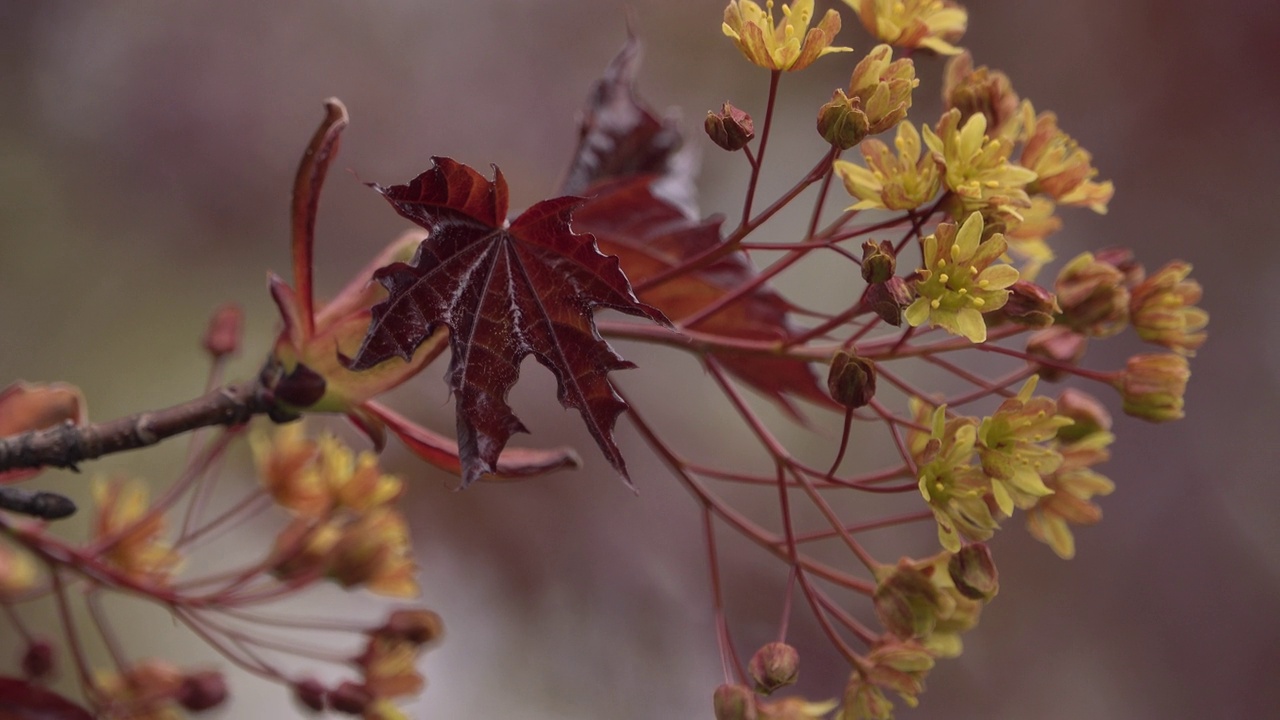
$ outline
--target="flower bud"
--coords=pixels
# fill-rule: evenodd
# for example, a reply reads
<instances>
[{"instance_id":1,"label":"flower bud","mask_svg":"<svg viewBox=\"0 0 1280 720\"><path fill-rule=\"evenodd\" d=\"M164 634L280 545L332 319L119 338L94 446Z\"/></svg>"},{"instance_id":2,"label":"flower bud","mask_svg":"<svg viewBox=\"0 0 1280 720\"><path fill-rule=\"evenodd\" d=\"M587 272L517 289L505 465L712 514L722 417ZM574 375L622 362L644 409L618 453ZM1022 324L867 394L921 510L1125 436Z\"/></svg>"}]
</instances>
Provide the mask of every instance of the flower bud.
<instances>
[{"instance_id":1,"label":"flower bud","mask_svg":"<svg viewBox=\"0 0 1280 720\"><path fill-rule=\"evenodd\" d=\"M715 720L757 720L758 716L755 697L752 691L744 685L721 684L715 691L713 697L714 716Z\"/></svg>"},{"instance_id":2,"label":"flower bud","mask_svg":"<svg viewBox=\"0 0 1280 720\"><path fill-rule=\"evenodd\" d=\"M225 680L221 672L213 671L199 671L185 676L178 690L176 700L182 707L193 712L198 712L210 709L222 704L228 696L228 692Z\"/></svg>"},{"instance_id":3,"label":"flower bud","mask_svg":"<svg viewBox=\"0 0 1280 720\"><path fill-rule=\"evenodd\" d=\"M876 283L869 286L864 297L864 303L879 317L887 323L895 327L901 326L903 309L911 304L914 298L912 291L905 281L900 277L895 276L882 283Z\"/></svg>"},{"instance_id":4,"label":"flower bud","mask_svg":"<svg viewBox=\"0 0 1280 720\"><path fill-rule=\"evenodd\" d=\"M1071 329L1056 325L1034 333L1027 341L1027 351L1030 355L1044 357L1054 364L1036 364L1035 372L1047 381L1055 381L1063 375L1060 365L1074 366L1079 364L1083 357L1087 348L1087 338Z\"/></svg>"},{"instance_id":5,"label":"flower bud","mask_svg":"<svg viewBox=\"0 0 1280 720\"><path fill-rule=\"evenodd\" d=\"M1056 299L1053 294L1038 285L1020 279L1010 286L1008 300L1001 310L1002 315L1015 323L1036 328L1044 328L1053 325L1055 315L1061 312Z\"/></svg>"},{"instance_id":6,"label":"flower bud","mask_svg":"<svg viewBox=\"0 0 1280 720\"><path fill-rule=\"evenodd\" d=\"M704 124L704 128L707 134L716 145L727 151L737 151L744 147L754 136L754 130L753 121L749 114L725 102L719 114L708 111Z\"/></svg>"},{"instance_id":7,"label":"flower bud","mask_svg":"<svg viewBox=\"0 0 1280 720\"><path fill-rule=\"evenodd\" d=\"M392 612L385 624L371 634L402 640L415 645L425 645L436 641L444 634L443 621L438 614L432 611L423 609L405 609Z\"/></svg>"},{"instance_id":8,"label":"flower bud","mask_svg":"<svg viewBox=\"0 0 1280 720\"><path fill-rule=\"evenodd\" d=\"M878 584L873 597L873 603L876 614L886 629L899 638L906 639L925 637L931 633L937 621L940 608L940 597L938 589L923 572L903 562Z\"/></svg>"},{"instance_id":9,"label":"flower bud","mask_svg":"<svg viewBox=\"0 0 1280 720\"><path fill-rule=\"evenodd\" d=\"M293 682L292 687L295 699L310 710L317 712L322 712L327 708L326 697L326 688L318 681L312 677Z\"/></svg>"},{"instance_id":10,"label":"flower bud","mask_svg":"<svg viewBox=\"0 0 1280 720\"><path fill-rule=\"evenodd\" d=\"M958 591L969 599L988 601L998 593L998 572L988 546L983 543L973 543L965 546L952 555L948 563L948 572Z\"/></svg>"},{"instance_id":11,"label":"flower bud","mask_svg":"<svg viewBox=\"0 0 1280 720\"><path fill-rule=\"evenodd\" d=\"M866 115L860 107L860 101L850 99L843 90L837 89L832 96L832 100L821 107L818 114L816 126L819 134L826 141L840 150L845 150L855 146L868 135L869 123Z\"/></svg>"},{"instance_id":12,"label":"flower bud","mask_svg":"<svg viewBox=\"0 0 1280 720\"><path fill-rule=\"evenodd\" d=\"M798 652L790 645L780 642L773 642L763 646L752 657L748 666L748 671L754 682L756 692L767 695L782 687L793 684L797 681L799 659Z\"/></svg>"},{"instance_id":13,"label":"flower bud","mask_svg":"<svg viewBox=\"0 0 1280 720\"><path fill-rule=\"evenodd\" d=\"M979 113L986 116L992 136L997 135L1006 124L1018 117L1020 101L1007 75L1003 72L991 70L985 66L974 69L972 56L967 50L947 61L943 89L944 111L956 108L960 110L962 125L971 116Z\"/></svg>"},{"instance_id":14,"label":"flower bud","mask_svg":"<svg viewBox=\"0 0 1280 720\"><path fill-rule=\"evenodd\" d=\"M354 715L358 715L364 712L374 698L367 688L360 684L350 681L344 681L336 689L330 690L327 694L328 705L333 711Z\"/></svg>"},{"instance_id":15,"label":"flower bud","mask_svg":"<svg viewBox=\"0 0 1280 720\"><path fill-rule=\"evenodd\" d=\"M896 271L896 257L889 241L883 241L877 244L873 241L866 241L863 245L863 252L861 268L862 277L869 283L883 283L893 277Z\"/></svg>"},{"instance_id":16,"label":"flower bud","mask_svg":"<svg viewBox=\"0 0 1280 720\"><path fill-rule=\"evenodd\" d=\"M233 354L239 350L243 328L243 310L237 305L233 303L227 303L216 309L211 318L202 342L203 348L215 359Z\"/></svg>"},{"instance_id":17,"label":"flower bud","mask_svg":"<svg viewBox=\"0 0 1280 720\"><path fill-rule=\"evenodd\" d=\"M1057 400L1057 414L1073 419L1074 423L1058 429L1057 440L1070 443L1098 432L1108 432L1112 425L1112 419L1109 413L1099 400L1086 392L1073 388L1065 388Z\"/></svg>"},{"instance_id":18,"label":"flower bud","mask_svg":"<svg viewBox=\"0 0 1280 720\"><path fill-rule=\"evenodd\" d=\"M850 409L860 408L868 404L875 394L876 388L876 369L873 362L841 350L832 358L828 380L828 389L832 398L842 405Z\"/></svg>"},{"instance_id":19,"label":"flower bud","mask_svg":"<svg viewBox=\"0 0 1280 720\"><path fill-rule=\"evenodd\" d=\"M28 644L24 652L21 663L22 669L25 676L32 679L39 679L47 677L54 670L54 647L48 641L41 639L35 639Z\"/></svg>"},{"instance_id":20,"label":"flower bud","mask_svg":"<svg viewBox=\"0 0 1280 720\"><path fill-rule=\"evenodd\" d=\"M1054 285L1062 311L1059 322L1085 335L1093 337L1110 337L1123 330L1129 319L1129 292L1126 286L1124 273L1113 264L1096 259L1093 254L1086 252L1078 256L1062 268Z\"/></svg>"},{"instance_id":21,"label":"flower bud","mask_svg":"<svg viewBox=\"0 0 1280 720\"><path fill-rule=\"evenodd\" d=\"M1130 358L1125 369L1113 382L1124 398L1123 408L1125 413L1154 422L1162 422L1179 419L1184 416L1183 397L1190 372L1186 358L1176 353L1136 355Z\"/></svg>"}]
</instances>

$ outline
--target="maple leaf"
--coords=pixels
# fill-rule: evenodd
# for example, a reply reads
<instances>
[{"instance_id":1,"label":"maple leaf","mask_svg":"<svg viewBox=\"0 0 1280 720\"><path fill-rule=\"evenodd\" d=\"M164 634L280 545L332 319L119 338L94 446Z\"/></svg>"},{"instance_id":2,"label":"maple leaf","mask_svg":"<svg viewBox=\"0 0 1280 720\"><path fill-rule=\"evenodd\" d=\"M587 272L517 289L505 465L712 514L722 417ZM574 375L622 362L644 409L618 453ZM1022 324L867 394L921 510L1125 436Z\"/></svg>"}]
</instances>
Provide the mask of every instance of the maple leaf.
<instances>
[{"instance_id":1,"label":"maple leaf","mask_svg":"<svg viewBox=\"0 0 1280 720\"><path fill-rule=\"evenodd\" d=\"M409 358L440 324L449 328L452 357L447 379L456 397L457 427L464 487L495 469L499 454L513 432L528 432L506 403L506 395L518 378L520 361L531 353L557 377L561 405L577 409L602 452L629 485L625 464L611 434L618 415L628 408L606 377L611 370L635 367L612 350L596 331L592 310L602 306L669 325L663 313L637 300L616 259L600 253L592 236L573 233L569 215L583 200L565 196L537 203L507 224L508 188L498 168L492 181L450 158L433 157L433 167L407 184L386 188L372 184L401 215L430 231L410 264L393 263L373 275L388 290L388 298L373 308L371 324L362 345L348 366L355 371L370 368L392 356Z\"/></svg>"},{"instance_id":2,"label":"maple leaf","mask_svg":"<svg viewBox=\"0 0 1280 720\"><path fill-rule=\"evenodd\" d=\"M594 234L602 252L616 255L642 301L656 307L676 322L695 315L756 278L757 271L745 251L735 251L705 267L664 282L647 283L721 243L720 216L698 220L694 175L697 164L685 153L679 152L682 139L672 119L659 119L641 100L634 86L642 47L631 34L591 91L579 121L579 142L561 191L589 197L574 214L574 228ZM706 333L741 339L783 341L797 333L787 314L793 307L766 284L761 284L690 327ZM833 403L819 385L808 363L788 358L740 354L719 354L718 359L732 373L798 418L789 396L798 396L828 407Z\"/></svg>"}]
</instances>

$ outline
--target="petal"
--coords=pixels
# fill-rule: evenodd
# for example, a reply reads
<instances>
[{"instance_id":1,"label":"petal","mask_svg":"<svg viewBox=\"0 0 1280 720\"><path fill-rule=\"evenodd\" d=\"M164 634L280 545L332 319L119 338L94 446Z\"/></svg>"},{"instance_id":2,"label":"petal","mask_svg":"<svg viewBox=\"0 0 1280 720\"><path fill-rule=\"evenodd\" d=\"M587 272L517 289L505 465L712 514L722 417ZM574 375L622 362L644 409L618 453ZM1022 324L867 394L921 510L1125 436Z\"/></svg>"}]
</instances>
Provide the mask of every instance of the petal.
<instances>
[{"instance_id":1,"label":"petal","mask_svg":"<svg viewBox=\"0 0 1280 720\"><path fill-rule=\"evenodd\" d=\"M986 341L987 329L982 315L977 309L965 307L959 310L956 314L955 324L960 334L975 343L982 343Z\"/></svg>"}]
</instances>

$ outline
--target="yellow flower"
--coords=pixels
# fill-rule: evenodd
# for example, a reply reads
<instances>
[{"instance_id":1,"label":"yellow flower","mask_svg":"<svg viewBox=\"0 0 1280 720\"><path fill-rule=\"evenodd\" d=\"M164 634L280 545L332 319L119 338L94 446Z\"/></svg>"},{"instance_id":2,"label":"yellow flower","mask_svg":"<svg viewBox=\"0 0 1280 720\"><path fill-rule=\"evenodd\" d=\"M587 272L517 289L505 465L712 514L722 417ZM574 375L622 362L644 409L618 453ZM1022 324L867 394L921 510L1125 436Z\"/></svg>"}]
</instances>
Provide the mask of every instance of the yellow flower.
<instances>
[{"instance_id":1,"label":"yellow flower","mask_svg":"<svg viewBox=\"0 0 1280 720\"><path fill-rule=\"evenodd\" d=\"M1109 181L1101 183L1092 181L1098 172L1091 164L1091 155L1072 138L1058 128L1056 115L1050 111L1036 116L1030 102L1023 104L1025 142L1019 162L1036 173L1037 179L1027 188L1032 192L1043 192L1062 205L1088 207L1101 215L1106 213L1108 204L1114 193L1114 184Z\"/></svg>"},{"instance_id":2,"label":"yellow flower","mask_svg":"<svg viewBox=\"0 0 1280 720\"><path fill-rule=\"evenodd\" d=\"M1031 197L1031 206L1020 213L1021 220L1008 215L1006 227L1003 233L1008 244L1008 251L1014 258L1023 261L1019 268L1020 279L1032 282L1044 266L1056 257L1045 238L1061 229L1062 221L1055 213L1056 208L1052 201L1042 196Z\"/></svg>"},{"instance_id":3,"label":"yellow flower","mask_svg":"<svg viewBox=\"0 0 1280 720\"><path fill-rule=\"evenodd\" d=\"M1195 305L1201 299L1202 289L1198 282L1186 279L1192 270L1191 264L1175 260L1131 289L1130 310L1131 321L1140 338L1145 341L1161 345L1182 355L1194 356L1195 352L1208 338L1204 331L1209 319L1208 313Z\"/></svg>"},{"instance_id":4,"label":"yellow flower","mask_svg":"<svg viewBox=\"0 0 1280 720\"><path fill-rule=\"evenodd\" d=\"M938 164L928 155L922 156L921 136L910 121L899 123L894 144L897 151L896 157L883 142L873 139L864 140L861 146L866 168L840 159L833 166L849 194L860 200L848 210L874 209L909 210L922 206L936 196L940 185Z\"/></svg>"},{"instance_id":5,"label":"yellow flower","mask_svg":"<svg viewBox=\"0 0 1280 720\"><path fill-rule=\"evenodd\" d=\"M788 697L772 702L760 701L757 705L757 717L761 720L822 720L839 705L838 701L832 700L821 702L811 702L799 697Z\"/></svg>"},{"instance_id":6,"label":"yellow flower","mask_svg":"<svg viewBox=\"0 0 1280 720\"><path fill-rule=\"evenodd\" d=\"M1189 363L1183 355L1171 353L1137 355L1130 357L1124 371L1117 374L1112 383L1121 392L1123 399L1123 410L1127 414L1154 422L1164 422L1184 418L1184 394L1190 375Z\"/></svg>"},{"instance_id":7,"label":"yellow flower","mask_svg":"<svg viewBox=\"0 0 1280 720\"><path fill-rule=\"evenodd\" d=\"M977 421L973 418L958 418L947 421L944 406L933 412L931 434L916 433L912 448L917 456L920 492L934 514L940 545L953 553L961 548L960 536L979 541L990 539L998 526L984 497L990 493L990 484L980 468L972 464L975 446Z\"/></svg>"},{"instance_id":8,"label":"yellow flower","mask_svg":"<svg viewBox=\"0 0 1280 720\"><path fill-rule=\"evenodd\" d=\"M999 509L1006 515L1012 515L1015 506L1025 508L1034 505L1037 499L1052 493L1042 478L1057 470L1062 465L1062 456L1053 448L1043 444L1053 439L1061 427L1072 424L1072 419L1058 414L1056 402L1048 397L1032 397L1039 375L1031 375L1016 397L1005 400L993 415L984 419L978 429L979 455L983 468L992 482L993 495Z\"/></svg>"},{"instance_id":9,"label":"yellow flower","mask_svg":"<svg viewBox=\"0 0 1280 720\"><path fill-rule=\"evenodd\" d=\"M394 476L381 473L376 455L369 452L356 453L332 435L325 434L317 441L305 438L302 422L281 426L271 439L256 433L251 440L261 480L278 504L301 517L320 518L336 508L347 508L358 512L387 503L397 498L402 490L402 482Z\"/></svg>"},{"instance_id":10,"label":"yellow flower","mask_svg":"<svg viewBox=\"0 0 1280 720\"><path fill-rule=\"evenodd\" d=\"M731 39L748 60L759 66L773 70L798 71L813 63L817 58L830 53L852 51L847 47L832 47L831 43L841 26L839 14L834 10L829 10L815 28L809 28L813 15L813 0L798 0L782 7L783 18L775 24L773 18L773 0L768 0L764 9L751 0L731 0L724 12L723 33Z\"/></svg>"},{"instance_id":11,"label":"yellow flower","mask_svg":"<svg viewBox=\"0 0 1280 720\"><path fill-rule=\"evenodd\" d=\"M1034 171L1007 162L1014 144L1003 139L987 137L987 116L975 113L960 127L960 111L954 108L942 116L936 133L925 125L923 136L936 161L944 166L944 185L959 197L963 211L983 209L1020 216L1017 209L1031 207L1025 187L1037 177Z\"/></svg>"},{"instance_id":12,"label":"yellow flower","mask_svg":"<svg viewBox=\"0 0 1280 720\"><path fill-rule=\"evenodd\" d=\"M1007 250L1003 235L997 234L985 241L981 241L984 225L981 215L974 211L957 231L953 223L940 224L935 233L924 238L923 259L926 267L917 272L920 279L915 284L917 299L905 310L904 317L911 326L918 327L927 320L953 334L964 336L974 343L986 342L986 326L983 314L1000 308L1008 301L1008 288L1018 280L1018 271L1008 264L992 264Z\"/></svg>"},{"instance_id":13,"label":"yellow flower","mask_svg":"<svg viewBox=\"0 0 1280 720\"><path fill-rule=\"evenodd\" d=\"M1104 476L1090 469L1092 465L1105 461L1109 456L1106 448L1114 439L1114 434L1100 429L1074 442L1061 445L1059 449L1063 462L1056 472L1045 478L1046 485L1054 493L1038 500L1035 506L1027 511L1027 529L1034 538L1049 545L1058 556L1070 560L1075 554L1074 538L1069 525L1091 525L1101 521L1102 511L1090 500L1095 496L1109 495L1114 489L1114 483Z\"/></svg>"},{"instance_id":14,"label":"yellow flower","mask_svg":"<svg viewBox=\"0 0 1280 720\"><path fill-rule=\"evenodd\" d=\"M856 10L864 27L879 40L903 48L925 48L944 55L953 55L959 53L960 49L952 44L960 39L967 27L967 11L949 0L844 0L847 5Z\"/></svg>"},{"instance_id":15,"label":"yellow flower","mask_svg":"<svg viewBox=\"0 0 1280 720\"><path fill-rule=\"evenodd\" d=\"M396 510L383 506L364 513L345 528L342 538L334 548L328 572L329 576L345 587L364 586L374 593L394 597L415 597L420 592L416 579L417 569L412 557L407 524L403 516Z\"/></svg>"},{"instance_id":16,"label":"yellow flower","mask_svg":"<svg viewBox=\"0 0 1280 720\"><path fill-rule=\"evenodd\" d=\"M104 481L99 479L93 482L93 495L97 511L94 522L93 538L102 546L101 554L105 561L138 580L151 583L164 583L182 562L181 555L160 538L166 530L163 513L150 513L147 487L139 480L121 481Z\"/></svg>"},{"instance_id":17,"label":"yellow flower","mask_svg":"<svg viewBox=\"0 0 1280 720\"><path fill-rule=\"evenodd\" d=\"M27 552L6 544L0 544L0 599L12 599L31 589L35 584L37 573L37 568L33 559Z\"/></svg>"}]
</instances>

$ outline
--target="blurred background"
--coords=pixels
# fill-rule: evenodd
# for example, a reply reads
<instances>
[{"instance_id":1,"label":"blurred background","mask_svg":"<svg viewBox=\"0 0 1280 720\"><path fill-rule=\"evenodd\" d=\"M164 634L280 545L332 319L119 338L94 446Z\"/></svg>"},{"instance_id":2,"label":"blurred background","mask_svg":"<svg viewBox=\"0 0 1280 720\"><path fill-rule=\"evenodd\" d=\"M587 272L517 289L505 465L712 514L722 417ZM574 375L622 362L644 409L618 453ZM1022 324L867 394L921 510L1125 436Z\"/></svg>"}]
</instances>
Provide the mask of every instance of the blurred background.
<instances>
[{"instance_id":1,"label":"blurred background","mask_svg":"<svg viewBox=\"0 0 1280 720\"><path fill-rule=\"evenodd\" d=\"M353 115L319 212L316 287L331 292L405 226L360 180L403 182L443 154L479 168L501 165L517 209L554 193L575 143L574 120L588 89L623 41L628 7L648 48L639 87L655 108L683 107L686 132L703 150L702 210L737 211L745 166L702 141L699 118L728 98L752 112L762 107L768 75L746 63L720 31L721 0L476 0L454 3L402 0L182 3L0 0L0 380L67 380L85 390L92 418L106 419L183 400L201 393L206 365L197 343L213 307L233 299L247 310L246 347L233 375L253 374L276 332L264 272L289 273L287 210L294 168L329 96L340 96ZM1280 8L1253 0L1224 0L1209 8L1155 0L973 1L965 44L979 63L1008 71L1019 94L1056 113L1118 190L1107 217L1071 210L1055 243L1061 257L1109 245L1129 245L1152 270L1175 257L1193 262L1211 316L1210 341L1194 361L1185 422L1155 427L1119 415L1114 460L1101 470L1117 482L1101 525L1079 531L1077 558L1064 563L1011 522L994 544L1003 586L958 660L939 663L914 718L999 717L1022 718L1257 717L1280 704L1274 672L1280 665L1280 498L1275 437L1280 421L1280 327L1263 291L1280 258L1273 213L1280 196L1280 93L1275 92ZM445 617L449 637L424 662L430 683L414 717L613 718L710 718L710 691L721 682L697 509L622 419L619 438L640 494L634 495L614 477L573 415L557 409L549 374L530 363L512 404L534 433L522 445L574 444L587 461L583 470L516 485L483 485L455 494L450 479L392 449L385 462L413 482L409 504L426 602ZM738 432L692 361L644 348L624 347L643 369L616 374L650 419L700 458L731 457ZM848 80L854 57L836 55L785 81L767 198L809 167L820 151L811 129L815 109ZM726 540L728 602L742 648L771 639L784 577L777 564ZM186 662L214 659L158 610L119 607L129 648ZM433 428L453 429L440 365L397 396L396 405ZM162 483L176 472L184 447L171 445L85 465L86 474L131 473ZM237 705L215 717L275 716L291 706L281 690L236 677ZM803 690L817 698L837 691L844 673L817 650L805 656ZM928 123L936 116L941 61L917 59L923 81L913 118ZM815 304L844 289L794 275L781 287ZM1136 346L1098 344L1091 366L1117 368ZM38 482L87 500L83 476L50 473ZM837 40L862 52L873 44L842 4L846 27ZM249 478L248 452L233 454L229 474ZM243 552L256 555L272 536L245 536ZM5 628L0 645L6 668L17 646ZM353 607L363 602L332 593L315 601ZM66 526L78 538L84 518ZM798 639L813 627L797 620Z\"/></svg>"}]
</instances>

